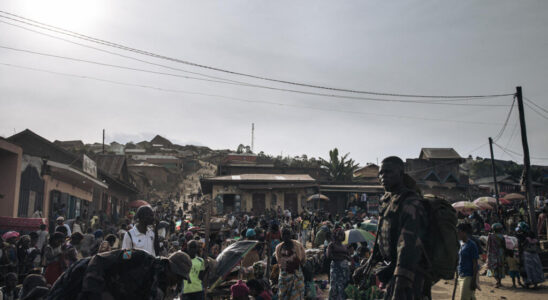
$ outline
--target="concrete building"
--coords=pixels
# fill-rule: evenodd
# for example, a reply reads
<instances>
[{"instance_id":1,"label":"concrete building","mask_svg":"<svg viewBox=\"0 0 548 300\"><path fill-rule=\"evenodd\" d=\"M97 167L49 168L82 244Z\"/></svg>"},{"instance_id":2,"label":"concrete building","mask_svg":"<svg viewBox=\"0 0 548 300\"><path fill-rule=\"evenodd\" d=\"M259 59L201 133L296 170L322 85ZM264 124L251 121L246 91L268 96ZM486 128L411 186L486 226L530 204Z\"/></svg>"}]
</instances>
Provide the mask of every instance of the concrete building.
<instances>
[{"instance_id":1,"label":"concrete building","mask_svg":"<svg viewBox=\"0 0 548 300\"><path fill-rule=\"evenodd\" d=\"M20 174L21 180L17 217L28 217L36 211L41 210L44 216L52 220L61 214L67 219L89 215L94 211L101 211L106 218L116 219L125 213L128 203L139 192L130 183L111 175L97 166L93 160L86 156L76 155L65 150L33 132L27 129L8 138L10 142L19 146L23 149L23 154Z\"/></svg>"},{"instance_id":2,"label":"concrete building","mask_svg":"<svg viewBox=\"0 0 548 300\"><path fill-rule=\"evenodd\" d=\"M467 200L469 199L468 187L469 181L467 174L460 172L460 165L466 161L452 148L422 148L419 157L415 159L407 159L405 163L405 172L413 178L417 183L423 194L431 194L442 197L452 202L456 201Z\"/></svg>"},{"instance_id":3,"label":"concrete building","mask_svg":"<svg viewBox=\"0 0 548 300\"><path fill-rule=\"evenodd\" d=\"M0 216L15 217L17 216L17 212L19 200L21 173L21 167L23 150L18 146L9 142L4 139L0 138Z\"/></svg>"},{"instance_id":4,"label":"concrete building","mask_svg":"<svg viewBox=\"0 0 548 300\"><path fill-rule=\"evenodd\" d=\"M211 195L214 205L214 212L217 214L225 214L233 212L249 212L258 215L265 211L265 209L271 209L275 210L279 207L283 210L287 209L294 214L300 213L305 205L307 197L317 192L317 186L315 179L306 174L243 174L239 175L222 176L200 179L201 187L204 195Z\"/></svg>"}]
</instances>

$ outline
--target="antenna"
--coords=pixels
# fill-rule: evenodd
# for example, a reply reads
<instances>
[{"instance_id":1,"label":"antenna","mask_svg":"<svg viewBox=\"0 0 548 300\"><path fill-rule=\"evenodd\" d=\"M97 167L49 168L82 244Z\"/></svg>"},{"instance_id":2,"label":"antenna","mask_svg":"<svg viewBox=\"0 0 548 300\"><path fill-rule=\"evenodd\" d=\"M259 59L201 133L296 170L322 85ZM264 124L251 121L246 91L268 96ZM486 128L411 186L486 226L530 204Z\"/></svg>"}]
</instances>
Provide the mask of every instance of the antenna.
<instances>
[{"instance_id":1,"label":"antenna","mask_svg":"<svg viewBox=\"0 0 548 300\"><path fill-rule=\"evenodd\" d=\"M251 151L254 152L254 123L252 123L251 141Z\"/></svg>"},{"instance_id":2,"label":"antenna","mask_svg":"<svg viewBox=\"0 0 548 300\"><path fill-rule=\"evenodd\" d=\"M102 154L105 154L105 129L103 129L102 142Z\"/></svg>"}]
</instances>

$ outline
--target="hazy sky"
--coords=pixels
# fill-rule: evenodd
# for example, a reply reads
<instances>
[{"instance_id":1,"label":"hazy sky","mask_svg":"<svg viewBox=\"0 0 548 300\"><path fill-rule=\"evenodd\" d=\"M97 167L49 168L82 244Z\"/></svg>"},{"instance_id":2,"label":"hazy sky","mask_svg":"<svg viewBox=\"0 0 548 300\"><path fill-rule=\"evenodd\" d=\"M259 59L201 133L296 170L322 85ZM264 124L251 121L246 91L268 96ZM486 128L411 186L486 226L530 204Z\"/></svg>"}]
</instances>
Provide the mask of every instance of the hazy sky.
<instances>
[{"instance_id":1,"label":"hazy sky","mask_svg":"<svg viewBox=\"0 0 548 300\"><path fill-rule=\"evenodd\" d=\"M183 60L234 71L290 81L357 90L430 95L472 95L513 93L517 85L523 86L524 96L548 109L548 1L158 1L42 1L2 0L0 10L94 37ZM102 127L107 130L107 142L137 142L160 134L177 143L205 145L215 149L236 148L239 143L251 144L251 123L255 123L255 150L275 155L307 155L325 157L334 146L363 164L390 155L417 157L421 147L454 147L461 155L488 156L487 145L470 153L500 131L512 102L512 96L456 103L504 105L500 106L459 106L354 100L309 95L132 71L30 54L0 48L0 135L6 137L28 128L50 140L82 140L89 143L100 141ZM0 22L0 46L21 49L185 76L204 77L131 60L55 39ZM145 56L49 32L0 17L5 21L88 45L170 67L253 84L311 92L366 97L372 96L325 91L252 79ZM539 110L546 119L526 107L527 126L531 151L534 163L548 164L548 113ZM521 153L517 106L498 144ZM21 69L13 66L39 69L131 84L123 85ZM498 158L511 159L496 147L495 154ZM147 86L164 90L133 86Z\"/></svg>"}]
</instances>

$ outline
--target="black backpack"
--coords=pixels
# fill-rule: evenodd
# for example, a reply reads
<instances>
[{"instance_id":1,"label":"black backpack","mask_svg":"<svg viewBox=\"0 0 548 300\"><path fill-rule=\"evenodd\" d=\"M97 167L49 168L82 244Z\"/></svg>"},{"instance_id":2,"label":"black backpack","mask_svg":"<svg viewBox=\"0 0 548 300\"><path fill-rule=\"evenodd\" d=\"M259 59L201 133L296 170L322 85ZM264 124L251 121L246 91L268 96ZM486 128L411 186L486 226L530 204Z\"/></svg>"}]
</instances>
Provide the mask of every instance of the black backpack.
<instances>
[{"instance_id":1,"label":"black backpack","mask_svg":"<svg viewBox=\"0 0 548 300\"><path fill-rule=\"evenodd\" d=\"M82 285L84 276L86 272L91 256L80 260L72 264L55 282L49 293L47 298L48 300L67 299L78 299L80 291L82 290Z\"/></svg>"},{"instance_id":2,"label":"black backpack","mask_svg":"<svg viewBox=\"0 0 548 300\"><path fill-rule=\"evenodd\" d=\"M429 273L433 283L442 279L449 280L454 278L458 262L459 244L456 227L457 223L457 214L455 210L447 200L436 197L427 196L423 198L424 207L429 217L428 233L425 247L426 255L429 261L430 265Z\"/></svg>"}]
</instances>

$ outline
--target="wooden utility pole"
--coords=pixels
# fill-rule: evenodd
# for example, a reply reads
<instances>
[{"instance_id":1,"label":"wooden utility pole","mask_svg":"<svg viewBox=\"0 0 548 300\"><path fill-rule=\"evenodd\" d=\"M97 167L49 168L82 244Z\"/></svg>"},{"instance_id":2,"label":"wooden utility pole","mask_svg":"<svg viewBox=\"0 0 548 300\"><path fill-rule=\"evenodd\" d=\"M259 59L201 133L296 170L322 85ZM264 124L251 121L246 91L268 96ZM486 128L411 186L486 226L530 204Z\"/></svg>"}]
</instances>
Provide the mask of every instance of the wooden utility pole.
<instances>
[{"instance_id":1,"label":"wooden utility pole","mask_svg":"<svg viewBox=\"0 0 548 300\"><path fill-rule=\"evenodd\" d=\"M532 178L530 162L529 150L527 138L525 118L524 114L524 110L522 90L521 86L516 87L516 96L518 104L521 133L524 159L524 177L526 188L526 198L528 206L529 220L530 226L533 232L537 234L537 224L535 215L534 200L534 195L532 185Z\"/></svg>"},{"instance_id":2,"label":"wooden utility pole","mask_svg":"<svg viewBox=\"0 0 548 300\"><path fill-rule=\"evenodd\" d=\"M499 194L498 187L496 170L494 157L493 148L492 143L493 145L493 141L491 137L489 137L490 152L491 158L492 170L494 183L494 187L496 202L496 210L497 220L501 221L500 220L500 216L499 209L500 205L499 200Z\"/></svg>"},{"instance_id":3,"label":"wooden utility pole","mask_svg":"<svg viewBox=\"0 0 548 300\"><path fill-rule=\"evenodd\" d=\"M105 154L105 129L103 129L102 142L102 154Z\"/></svg>"}]
</instances>

